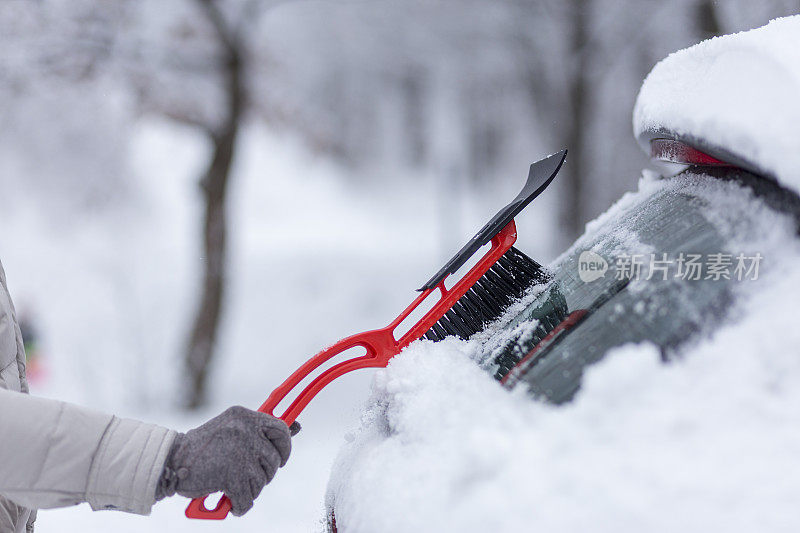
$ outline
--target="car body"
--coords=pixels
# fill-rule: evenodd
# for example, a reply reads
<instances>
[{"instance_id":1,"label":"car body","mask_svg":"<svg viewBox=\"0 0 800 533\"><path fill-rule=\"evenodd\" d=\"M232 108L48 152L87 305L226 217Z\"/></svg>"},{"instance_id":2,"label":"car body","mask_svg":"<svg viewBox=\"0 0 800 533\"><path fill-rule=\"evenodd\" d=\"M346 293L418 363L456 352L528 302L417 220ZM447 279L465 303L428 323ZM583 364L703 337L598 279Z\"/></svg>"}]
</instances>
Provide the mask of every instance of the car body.
<instances>
[{"instance_id":1,"label":"car body","mask_svg":"<svg viewBox=\"0 0 800 533\"><path fill-rule=\"evenodd\" d=\"M759 457L776 441L786 445L800 440L785 432L795 392L789 386L800 347L787 299L795 299L800 242L800 145L797 95L800 45L788 50L786 43L799 44L800 17L790 17L753 31L706 42L668 57L646 79L635 110L634 132L649 155L678 172L645 172L638 188L587 227L587 232L550 266L552 280L534 288L498 322L463 345L413 347L380 377L362 429L343 450L331 481L328 498L332 529L344 531L599 529L711 529L725 524L746 530L800 486L780 474L800 472L800 465L783 454L774 464ZM463 369L467 388L449 375L463 372L455 366L436 367L447 351L464 353L511 392L505 400ZM768 495L752 488L756 479L775 490ZM770 396L769 378L777 389L793 391ZM657 357L658 364L640 363L642 355ZM535 407L521 405L531 396ZM765 411L776 417L764 422Z\"/></svg>"}]
</instances>

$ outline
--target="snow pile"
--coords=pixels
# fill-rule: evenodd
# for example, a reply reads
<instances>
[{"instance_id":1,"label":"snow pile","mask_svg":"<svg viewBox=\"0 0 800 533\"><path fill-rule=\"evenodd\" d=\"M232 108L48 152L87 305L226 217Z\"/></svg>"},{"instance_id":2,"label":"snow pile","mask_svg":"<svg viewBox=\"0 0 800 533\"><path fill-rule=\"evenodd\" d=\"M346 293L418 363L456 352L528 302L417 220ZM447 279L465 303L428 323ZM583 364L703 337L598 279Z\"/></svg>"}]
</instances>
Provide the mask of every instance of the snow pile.
<instances>
[{"instance_id":1,"label":"snow pile","mask_svg":"<svg viewBox=\"0 0 800 533\"><path fill-rule=\"evenodd\" d=\"M794 325L800 282L800 250L788 224L777 223L774 215L762 217L764 223L727 238L738 246L758 241L766 261L759 281L738 288L740 298L731 320L711 336L688 347L680 360L664 365L655 345L627 345L611 352L602 362L588 368L574 402L558 407L532 401L520 387L508 393L473 361L483 353L480 339L467 342L450 339L435 344L427 341L414 343L374 377L372 398L360 428L341 451L328 488L328 506L335 508L338 532L473 531L796 531L800 524L795 502L800 495L800 366L800 330ZM742 194L716 192L715 200L726 206L750 194L739 188ZM645 180L637 199L648 196L654 187ZM750 200L750 207L759 212L759 204Z\"/></svg>"},{"instance_id":2,"label":"snow pile","mask_svg":"<svg viewBox=\"0 0 800 533\"><path fill-rule=\"evenodd\" d=\"M643 84L634 111L634 133L648 151L643 134L663 129L679 135L697 138L739 156L754 167L774 176L793 191L800 191L800 111L797 96L800 91L800 15L775 20L758 29L711 39L672 54L656 65Z\"/></svg>"},{"instance_id":3,"label":"snow pile","mask_svg":"<svg viewBox=\"0 0 800 533\"><path fill-rule=\"evenodd\" d=\"M769 303L774 313L757 314L738 326L727 329L678 364L661 365L657 348L647 345L624 347L588 371L577 401L561 409L535 403L517 393L509 394L469 360L470 345L452 340L435 348L428 342L416 344L394 360L376 382L376 392L382 399L370 412L364 429L343 452L330 487L340 532L379 531L623 531L796 530L800 525L795 503L800 493L800 425L800 360L795 351L800 342L798 328L788 328L782 336L758 334L775 329L775 316L791 316L792 304L778 292L797 288L800 275L795 275L756 305Z\"/></svg>"}]
</instances>

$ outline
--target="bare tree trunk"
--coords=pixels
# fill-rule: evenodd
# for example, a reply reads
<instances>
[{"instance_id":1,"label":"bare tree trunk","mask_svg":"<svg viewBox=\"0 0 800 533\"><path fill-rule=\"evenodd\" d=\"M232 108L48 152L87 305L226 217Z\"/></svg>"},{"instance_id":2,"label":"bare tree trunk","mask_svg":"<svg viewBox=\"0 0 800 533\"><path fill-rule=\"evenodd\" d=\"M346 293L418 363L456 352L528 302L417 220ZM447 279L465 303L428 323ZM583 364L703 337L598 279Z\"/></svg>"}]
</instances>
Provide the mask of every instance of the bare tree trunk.
<instances>
[{"instance_id":1,"label":"bare tree trunk","mask_svg":"<svg viewBox=\"0 0 800 533\"><path fill-rule=\"evenodd\" d=\"M584 188L585 173L583 164L585 159L587 121L589 117L589 77L587 72L588 64L587 58L589 51L587 46L589 21L591 4L588 0L574 0L571 4L572 38L571 54L574 62L570 76L568 92L570 116L569 124L566 134L566 144L569 150L569 164L564 167L565 172L563 178L565 196L561 204L560 217L564 236L569 242L581 234L583 226L589 217L586 194Z\"/></svg>"},{"instance_id":2,"label":"bare tree trunk","mask_svg":"<svg viewBox=\"0 0 800 533\"><path fill-rule=\"evenodd\" d=\"M715 6L711 0L702 0L696 7L696 21L701 39L706 39L723 34L723 32L717 14Z\"/></svg>"},{"instance_id":3,"label":"bare tree trunk","mask_svg":"<svg viewBox=\"0 0 800 533\"><path fill-rule=\"evenodd\" d=\"M203 229L205 259L203 276L202 293L185 353L185 364L187 375L187 393L184 404L191 409L198 408L205 402L208 370L213 359L225 290L226 256L226 194L244 102L244 92L242 80L242 53L240 45L230 32L221 14L212 0L198 0L216 31L224 53L222 72L225 77L226 99L226 115L220 130L209 132L213 145L213 156L200 184L205 202L205 217Z\"/></svg>"}]
</instances>

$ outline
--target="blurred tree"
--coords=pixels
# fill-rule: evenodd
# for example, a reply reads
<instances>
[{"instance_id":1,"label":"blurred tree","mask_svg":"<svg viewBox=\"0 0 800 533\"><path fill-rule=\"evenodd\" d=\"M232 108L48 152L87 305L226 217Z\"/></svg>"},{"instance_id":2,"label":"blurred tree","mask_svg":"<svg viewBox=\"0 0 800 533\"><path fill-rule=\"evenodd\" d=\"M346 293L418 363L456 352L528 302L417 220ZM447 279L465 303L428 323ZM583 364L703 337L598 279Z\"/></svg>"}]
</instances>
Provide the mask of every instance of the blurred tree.
<instances>
[{"instance_id":1,"label":"blurred tree","mask_svg":"<svg viewBox=\"0 0 800 533\"><path fill-rule=\"evenodd\" d=\"M204 201L203 236L203 271L197 308L186 344L184 404L195 408L205 401L207 372L213 359L224 299L226 255L226 198L238 134L247 108L246 69L251 65L250 46L266 11L279 2L264 0L183 0L175 2L147 1L46 0L35 2L9 0L0 7L0 43L4 44L0 62L0 92L9 98L0 98L0 113L15 134L7 140L29 156L22 161L19 171L53 183L39 190L74 199L78 208L98 205L130 192L125 181L125 151L132 134L130 126L136 114L157 114L196 127L208 137L211 149L208 165L199 182ZM71 202L65 209L75 209Z\"/></svg>"},{"instance_id":2,"label":"blurred tree","mask_svg":"<svg viewBox=\"0 0 800 533\"><path fill-rule=\"evenodd\" d=\"M208 164L199 181L204 207L202 227L203 245L203 270L199 296L184 354L185 382L183 404L192 410L203 405L207 398L208 375L214 358L225 297L227 252L227 226L226 203L232 166L235 158L237 142L249 105L248 78L258 77L254 71L253 42L266 11L280 2L263 0L191 0L192 4L177 7L172 3L172 18L164 33L143 36L145 47L139 63L143 68L139 88L140 102L144 107L198 128L210 140L211 152ZM142 17L152 25L156 13L163 13L163 3L152 3Z\"/></svg>"},{"instance_id":3,"label":"blurred tree","mask_svg":"<svg viewBox=\"0 0 800 533\"><path fill-rule=\"evenodd\" d=\"M589 210L586 205L586 196L584 184L587 174L584 164L587 155L584 149L588 132L587 121L590 117L591 85L589 66L593 49L589 40L593 1L589 0L572 0L570 7L569 24L571 28L570 51L570 60L567 64L569 81L567 91L569 103L566 120L568 124L564 144L571 151L570 164L566 166L562 180L565 196L562 200L560 218L562 232L572 239L582 233L583 224L588 220Z\"/></svg>"},{"instance_id":4,"label":"blurred tree","mask_svg":"<svg viewBox=\"0 0 800 533\"><path fill-rule=\"evenodd\" d=\"M699 36L703 39L714 37L722 34L721 26L713 0L702 0L698 2L696 9L697 14L696 18L699 32Z\"/></svg>"},{"instance_id":5,"label":"blurred tree","mask_svg":"<svg viewBox=\"0 0 800 533\"><path fill-rule=\"evenodd\" d=\"M206 398L206 386L208 370L214 353L218 332L225 285L227 219L226 214L226 197L236 141L241 125L245 99L243 78L244 44L235 25L227 20L214 0L196 0L212 27L220 50L219 73L223 80L225 99L222 119L216 127L204 129L212 142L213 150L208 167L200 181L205 203L205 214L203 226L204 262L202 293L189 338L185 356L186 368L190 381L185 404L190 408L196 408L202 405Z\"/></svg>"},{"instance_id":6,"label":"blurred tree","mask_svg":"<svg viewBox=\"0 0 800 533\"><path fill-rule=\"evenodd\" d=\"M120 99L103 98L117 86L109 71L115 39L125 8L117 2L99 5L87 0L76 0L68 4L61 2L31 2L10 0L0 4L0 122L0 159L5 163L0 178L0 185L18 175L27 175L26 185L36 189L49 206L69 221L69 211L77 209L95 210L114 205L131 192L125 172L119 171L124 163L128 128L132 115Z\"/></svg>"},{"instance_id":7,"label":"blurred tree","mask_svg":"<svg viewBox=\"0 0 800 533\"><path fill-rule=\"evenodd\" d=\"M296 90L261 104L263 109L280 105L287 126L314 140L314 145L355 167L385 166L427 170L440 174L458 168L467 184L478 185L514 178L529 159L565 147L570 149L569 161L559 179L561 246L570 242L583 230L583 225L634 185L640 169L647 161L631 137L629 117L639 85L653 63L671 52L714 34L752 27L797 10L797 0L768 0L764 2L696 0L546 0L456 1L388 0L353 4L310 2L281 13L264 35L264 45L280 51L276 75ZM449 126L442 127L443 114L450 115ZM300 61L296 51L307 52Z\"/></svg>"}]
</instances>

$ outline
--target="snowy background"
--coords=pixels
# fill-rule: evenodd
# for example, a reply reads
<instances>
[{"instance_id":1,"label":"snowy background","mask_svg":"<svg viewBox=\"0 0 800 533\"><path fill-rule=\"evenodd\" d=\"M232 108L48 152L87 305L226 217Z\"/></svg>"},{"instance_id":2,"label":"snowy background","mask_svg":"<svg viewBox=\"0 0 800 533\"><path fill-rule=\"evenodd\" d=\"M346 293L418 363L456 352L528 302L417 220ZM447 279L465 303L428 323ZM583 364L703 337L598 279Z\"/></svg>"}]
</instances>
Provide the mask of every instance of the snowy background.
<instances>
[{"instance_id":1,"label":"snowy background","mask_svg":"<svg viewBox=\"0 0 800 533\"><path fill-rule=\"evenodd\" d=\"M209 32L192 2L6 1L0 5L0 178L4 199L0 217L0 254L17 308L38 330L42 372L32 379L32 393L55 397L185 430L233 404L255 407L301 362L341 336L388 323L414 296L414 290L498 208L517 192L531 161L568 145L571 157L565 172L583 171L542 197L520 221L520 248L544 263L556 257L588 221L634 185L646 160L630 135L630 113L641 79L667 53L713 35L759 26L772 17L798 11L797 2L633 2L602 0L578 2L426 2L408 1L267 3L241 37L248 49L247 108L243 116L230 178L228 282L217 353L212 364L207 405L188 413L179 407L183 352L197 298L202 259L200 221L204 206L197 185L211 154L208 129L218 123L224 100ZM330 467L347 431L357 426L374 373L368 371L336 381L299 417L305 428L295 440L293 458L246 517L225 522L228 531L313 531L319 528ZM39 531L211 530L220 526L183 519L184 500L177 498L157 505L151 518L90 512L87 506L40 513ZM231 1L223 5L234 14L248 2Z\"/></svg>"}]
</instances>

